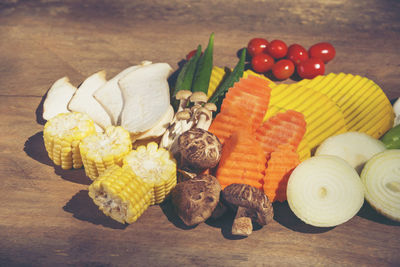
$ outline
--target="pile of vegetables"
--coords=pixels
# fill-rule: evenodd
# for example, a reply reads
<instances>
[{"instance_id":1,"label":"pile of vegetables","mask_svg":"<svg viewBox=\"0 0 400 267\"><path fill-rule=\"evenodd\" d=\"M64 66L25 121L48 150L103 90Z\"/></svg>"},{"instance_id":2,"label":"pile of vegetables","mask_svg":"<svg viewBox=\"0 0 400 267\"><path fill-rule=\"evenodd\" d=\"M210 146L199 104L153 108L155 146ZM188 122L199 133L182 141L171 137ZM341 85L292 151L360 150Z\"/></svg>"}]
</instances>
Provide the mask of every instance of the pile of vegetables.
<instances>
[{"instance_id":1,"label":"pile of vegetables","mask_svg":"<svg viewBox=\"0 0 400 267\"><path fill-rule=\"evenodd\" d=\"M104 70L90 76L77 88L64 77L55 82L48 92L44 104L43 116L47 121L44 132L45 147L54 164L66 169L84 167L86 174L94 181L89 187L89 195L105 214L122 223L134 223L149 206L159 204L170 196L178 216L188 225L200 224L209 218L218 218L229 210L236 213L232 226L232 234L246 236L251 235L253 224L266 225L273 220L272 201L287 201L294 214L306 223L318 227L336 226L349 220L360 210L365 198L379 213L400 222L400 125L395 126L399 111L389 101L379 86L365 77L345 73L322 75L290 84L277 84L262 75L245 69L246 47L242 52L234 69L213 66L214 34L211 34L206 48L203 52L200 44L188 57L171 89L167 81L173 69L166 63L153 63L145 61L141 64L129 67L107 81ZM280 60L274 66L279 65L285 56L296 64L300 77L311 78L301 72L302 63L317 59L326 63L334 58L334 48L326 44L317 44L305 52L296 44L288 48L279 39L267 44L258 38L249 42L248 49L254 60L258 55L268 55ZM272 71L278 80L286 76L279 76L272 66Z\"/></svg>"}]
</instances>

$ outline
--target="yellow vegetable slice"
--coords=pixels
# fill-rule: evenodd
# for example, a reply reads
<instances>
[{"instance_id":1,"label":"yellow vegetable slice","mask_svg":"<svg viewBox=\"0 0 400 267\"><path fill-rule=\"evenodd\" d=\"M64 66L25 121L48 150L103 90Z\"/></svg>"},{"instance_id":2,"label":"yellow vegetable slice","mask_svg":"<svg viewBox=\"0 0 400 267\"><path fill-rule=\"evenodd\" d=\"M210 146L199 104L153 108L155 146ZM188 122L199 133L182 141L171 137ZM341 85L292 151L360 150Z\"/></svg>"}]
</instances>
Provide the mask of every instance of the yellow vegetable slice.
<instances>
[{"instance_id":1,"label":"yellow vegetable slice","mask_svg":"<svg viewBox=\"0 0 400 267\"><path fill-rule=\"evenodd\" d=\"M325 76L319 76L310 80L306 79L299 82L298 85L306 86L322 93L326 95L339 106L343 113L348 131L356 131L363 132L376 138L380 137L388 130L392 127L394 119L394 114L393 109L387 97L380 87L370 79L356 75L341 73L337 74L332 73Z\"/></svg>"},{"instance_id":2,"label":"yellow vegetable slice","mask_svg":"<svg viewBox=\"0 0 400 267\"><path fill-rule=\"evenodd\" d=\"M308 141L309 147L312 150L327 138L333 135L345 132L347 131L343 114L339 108L330 98L323 94L310 88L296 84L280 84L273 87L271 92L270 105L264 119L265 120L273 116L284 108L284 110L291 109L303 113L307 123L307 129L305 137Z\"/></svg>"}]
</instances>

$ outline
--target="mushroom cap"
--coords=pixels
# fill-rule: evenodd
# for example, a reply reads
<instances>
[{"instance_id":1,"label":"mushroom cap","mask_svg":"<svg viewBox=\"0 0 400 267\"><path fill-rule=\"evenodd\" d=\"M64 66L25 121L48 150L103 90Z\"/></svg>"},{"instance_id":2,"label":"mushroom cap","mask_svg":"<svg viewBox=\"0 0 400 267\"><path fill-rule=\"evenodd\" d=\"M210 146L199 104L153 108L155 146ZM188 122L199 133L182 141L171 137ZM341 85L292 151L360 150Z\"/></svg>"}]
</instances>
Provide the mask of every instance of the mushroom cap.
<instances>
[{"instance_id":1,"label":"mushroom cap","mask_svg":"<svg viewBox=\"0 0 400 267\"><path fill-rule=\"evenodd\" d=\"M246 208L248 213L252 215L252 219L260 225L265 225L272 221L274 216L273 209L272 205L265 193L258 189L252 186L245 184L232 184L224 188L222 192L223 199L227 202L233 205Z\"/></svg>"},{"instance_id":2,"label":"mushroom cap","mask_svg":"<svg viewBox=\"0 0 400 267\"><path fill-rule=\"evenodd\" d=\"M181 90L177 92L175 96L176 99L179 100L185 99L189 99L192 94L193 93L189 90Z\"/></svg>"},{"instance_id":3,"label":"mushroom cap","mask_svg":"<svg viewBox=\"0 0 400 267\"><path fill-rule=\"evenodd\" d=\"M207 116L207 119L212 119L212 115L211 111L204 107L201 107L201 106L195 110L195 113L196 119L199 119L199 117L202 113L203 114Z\"/></svg>"},{"instance_id":4,"label":"mushroom cap","mask_svg":"<svg viewBox=\"0 0 400 267\"><path fill-rule=\"evenodd\" d=\"M194 91L190 97L190 101L193 102L202 102L206 103L208 99L207 95L203 92L199 91L195 92Z\"/></svg>"},{"instance_id":5,"label":"mushroom cap","mask_svg":"<svg viewBox=\"0 0 400 267\"><path fill-rule=\"evenodd\" d=\"M198 175L192 179L179 183L176 186L171 192L172 201L178 215L186 225L191 226L205 221L210 217L219 202L221 187L217 179L211 175Z\"/></svg>"},{"instance_id":6,"label":"mushroom cap","mask_svg":"<svg viewBox=\"0 0 400 267\"><path fill-rule=\"evenodd\" d=\"M222 151L222 144L215 135L203 129L199 128L193 128L181 134L178 138L178 144L179 150L181 157L181 163L182 167L187 168L195 172L202 171L202 170L215 167L218 163L220 159Z\"/></svg>"},{"instance_id":7,"label":"mushroom cap","mask_svg":"<svg viewBox=\"0 0 400 267\"><path fill-rule=\"evenodd\" d=\"M176 119L179 120L189 120L191 118L191 114L190 111L184 110L182 111L180 111L176 113Z\"/></svg>"},{"instance_id":8,"label":"mushroom cap","mask_svg":"<svg viewBox=\"0 0 400 267\"><path fill-rule=\"evenodd\" d=\"M213 103L209 102L205 104L204 107L205 108L212 112L218 111L217 110L217 106Z\"/></svg>"}]
</instances>

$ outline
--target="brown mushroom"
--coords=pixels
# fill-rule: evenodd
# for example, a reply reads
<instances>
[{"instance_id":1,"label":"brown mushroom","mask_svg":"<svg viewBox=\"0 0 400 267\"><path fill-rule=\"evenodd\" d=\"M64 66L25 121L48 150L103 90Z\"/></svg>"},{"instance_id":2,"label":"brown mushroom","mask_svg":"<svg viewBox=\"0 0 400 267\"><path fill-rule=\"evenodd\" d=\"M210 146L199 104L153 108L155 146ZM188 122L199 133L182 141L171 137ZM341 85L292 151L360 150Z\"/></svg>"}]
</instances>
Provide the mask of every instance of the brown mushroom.
<instances>
[{"instance_id":1,"label":"brown mushroom","mask_svg":"<svg viewBox=\"0 0 400 267\"><path fill-rule=\"evenodd\" d=\"M198 175L192 179L179 183L176 186L171 192L172 202L178 215L186 225L191 226L198 224L205 221L211 216L219 201L221 187L217 179L211 175Z\"/></svg>"},{"instance_id":2,"label":"brown mushroom","mask_svg":"<svg viewBox=\"0 0 400 267\"><path fill-rule=\"evenodd\" d=\"M186 108L190 98L192 94L192 92L188 90L181 90L176 93L175 98L180 101L179 103L178 112L181 111Z\"/></svg>"},{"instance_id":3,"label":"brown mushroom","mask_svg":"<svg viewBox=\"0 0 400 267\"><path fill-rule=\"evenodd\" d=\"M252 186L245 184L232 184L226 187L225 187L222 193L223 200L237 208L236 216L232 226L232 234L234 235L247 236L251 234L253 229L252 221L262 226L270 223L273 219L274 214L272 205L267 196L260 190Z\"/></svg>"},{"instance_id":4,"label":"brown mushroom","mask_svg":"<svg viewBox=\"0 0 400 267\"><path fill-rule=\"evenodd\" d=\"M193 128L181 134L178 138L177 144L178 152L180 155L180 163L179 161L180 168L188 170L193 172L198 173L206 169L215 167L218 163L220 159L222 150L222 145L218 139L215 135L203 129L199 128Z\"/></svg>"},{"instance_id":5,"label":"brown mushroom","mask_svg":"<svg viewBox=\"0 0 400 267\"><path fill-rule=\"evenodd\" d=\"M206 94L203 92L197 91L199 92L193 92L190 97L190 102L193 102L195 106L196 105L203 105L207 102L208 98Z\"/></svg>"}]
</instances>

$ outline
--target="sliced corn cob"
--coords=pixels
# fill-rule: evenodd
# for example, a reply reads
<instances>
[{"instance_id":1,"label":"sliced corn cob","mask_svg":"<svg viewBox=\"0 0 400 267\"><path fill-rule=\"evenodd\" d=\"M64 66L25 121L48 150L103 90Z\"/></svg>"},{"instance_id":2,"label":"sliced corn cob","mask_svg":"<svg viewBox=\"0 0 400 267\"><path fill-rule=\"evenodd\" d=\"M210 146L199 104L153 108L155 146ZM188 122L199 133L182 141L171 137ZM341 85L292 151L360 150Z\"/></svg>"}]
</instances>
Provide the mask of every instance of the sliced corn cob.
<instances>
[{"instance_id":1,"label":"sliced corn cob","mask_svg":"<svg viewBox=\"0 0 400 267\"><path fill-rule=\"evenodd\" d=\"M105 170L89 187L89 195L104 214L121 223L132 223L136 221L150 205L150 199L152 195L152 190L150 186L137 177L130 168L114 165Z\"/></svg>"},{"instance_id":2,"label":"sliced corn cob","mask_svg":"<svg viewBox=\"0 0 400 267\"><path fill-rule=\"evenodd\" d=\"M154 142L150 142L145 146L139 146L136 150L132 150L124 159L124 167L129 166L136 175L136 176L140 178L146 183L153 188L153 194L151 198L151 205L160 204L175 186L177 182L176 169L176 162L171 153L163 148L158 148L158 144Z\"/></svg>"},{"instance_id":3,"label":"sliced corn cob","mask_svg":"<svg viewBox=\"0 0 400 267\"><path fill-rule=\"evenodd\" d=\"M130 152L132 148L132 143L129 132L120 126L108 126L104 133L99 133L85 137L80 144L80 152L85 170L86 175L93 180L97 178L107 168L115 164L122 166L124 156Z\"/></svg>"},{"instance_id":4,"label":"sliced corn cob","mask_svg":"<svg viewBox=\"0 0 400 267\"><path fill-rule=\"evenodd\" d=\"M45 147L51 160L53 161L55 165L61 165L61 169L81 168L83 164L82 161L79 149L79 145L82 139L96 132L94 122L84 113L73 112L71 113L61 113L52 118L45 124L43 134Z\"/></svg>"}]
</instances>

